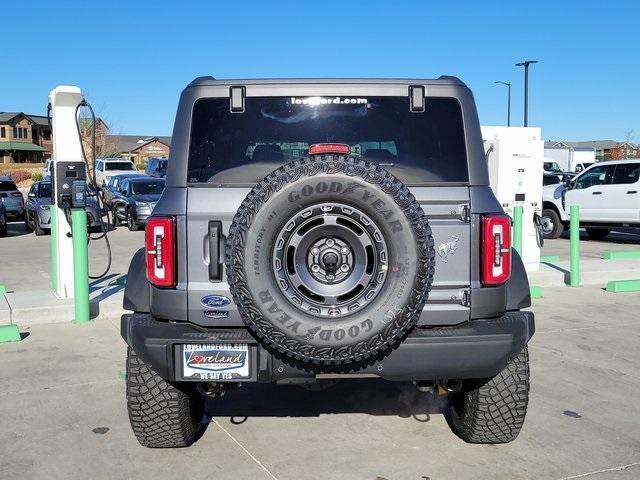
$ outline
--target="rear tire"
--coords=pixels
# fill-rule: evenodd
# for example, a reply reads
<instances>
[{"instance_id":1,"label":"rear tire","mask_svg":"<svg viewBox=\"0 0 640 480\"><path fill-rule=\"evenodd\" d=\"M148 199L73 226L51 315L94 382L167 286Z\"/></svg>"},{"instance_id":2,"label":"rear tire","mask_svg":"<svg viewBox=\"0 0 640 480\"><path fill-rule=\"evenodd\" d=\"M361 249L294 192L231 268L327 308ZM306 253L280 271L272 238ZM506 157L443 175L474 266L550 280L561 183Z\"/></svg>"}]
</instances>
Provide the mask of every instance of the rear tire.
<instances>
[{"instance_id":1,"label":"rear tire","mask_svg":"<svg viewBox=\"0 0 640 480\"><path fill-rule=\"evenodd\" d=\"M34 220L35 227L34 228L36 237L37 236L41 236L45 234L45 231L41 228L39 218L36 216Z\"/></svg>"},{"instance_id":2,"label":"rear tire","mask_svg":"<svg viewBox=\"0 0 640 480\"><path fill-rule=\"evenodd\" d=\"M127 372L126 388L127 406L131 427L140 444L150 448L175 448L189 446L199 439L206 429L206 425L201 422L204 410L205 398L195 390L195 384L183 384L167 382L149 367L132 349L128 347L126 368Z\"/></svg>"},{"instance_id":3,"label":"rear tire","mask_svg":"<svg viewBox=\"0 0 640 480\"><path fill-rule=\"evenodd\" d=\"M111 211L112 211L112 225L115 227L119 226L121 224L120 220L117 215L117 207L113 207Z\"/></svg>"},{"instance_id":4,"label":"rear tire","mask_svg":"<svg viewBox=\"0 0 640 480\"><path fill-rule=\"evenodd\" d=\"M29 223L27 214L26 216L25 214L24 225L24 227L25 231L29 232L33 230Z\"/></svg>"},{"instance_id":5,"label":"rear tire","mask_svg":"<svg viewBox=\"0 0 640 480\"><path fill-rule=\"evenodd\" d=\"M602 240L608 236L611 230L612 229L604 228L587 228L585 229L588 235L591 240Z\"/></svg>"},{"instance_id":6,"label":"rear tire","mask_svg":"<svg viewBox=\"0 0 640 480\"><path fill-rule=\"evenodd\" d=\"M467 443L494 444L511 442L517 437L524 422L528 403L529 391L529 362L527 346L512 359L502 371L492 378L468 381L463 387L462 391L451 396L449 408L445 415L448 423L453 432Z\"/></svg>"},{"instance_id":7,"label":"rear tire","mask_svg":"<svg viewBox=\"0 0 640 480\"><path fill-rule=\"evenodd\" d=\"M551 209L544 209L542 213L542 224L543 234L545 239L556 239L560 237L564 230L564 225L563 225L559 215L555 210Z\"/></svg>"},{"instance_id":8,"label":"rear tire","mask_svg":"<svg viewBox=\"0 0 640 480\"><path fill-rule=\"evenodd\" d=\"M138 230L138 226L134 218L133 214L129 209L126 216L128 229L131 231L136 231Z\"/></svg>"}]
</instances>

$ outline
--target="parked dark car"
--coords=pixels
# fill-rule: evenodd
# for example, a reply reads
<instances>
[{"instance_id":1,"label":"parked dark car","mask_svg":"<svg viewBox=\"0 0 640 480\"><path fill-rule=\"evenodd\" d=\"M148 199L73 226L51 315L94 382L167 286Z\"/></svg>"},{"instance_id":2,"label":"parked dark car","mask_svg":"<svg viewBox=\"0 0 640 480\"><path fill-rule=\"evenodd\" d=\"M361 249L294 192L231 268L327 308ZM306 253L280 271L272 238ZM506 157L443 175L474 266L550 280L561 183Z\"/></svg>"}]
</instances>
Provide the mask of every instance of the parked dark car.
<instances>
[{"instance_id":1,"label":"parked dark car","mask_svg":"<svg viewBox=\"0 0 640 480\"><path fill-rule=\"evenodd\" d=\"M14 181L8 176L0 176L0 201L5 205L7 216L12 219L20 219L24 217L25 207L23 195L18 189Z\"/></svg>"},{"instance_id":2,"label":"parked dark car","mask_svg":"<svg viewBox=\"0 0 640 480\"><path fill-rule=\"evenodd\" d=\"M146 175L154 177L165 178L167 173L168 159L164 158L149 158L145 171Z\"/></svg>"},{"instance_id":3,"label":"parked dark car","mask_svg":"<svg viewBox=\"0 0 640 480\"><path fill-rule=\"evenodd\" d=\"M49 180L45 180L34 183L30 189L27 198L24 221L25 225L25 230L29 231L34 230L36 235L42 235L50 231L51 226L50 219L50 213L52 193L52 185ZM101 215L97 203L95 190L88 187L86 193L86 198L87 224L89 229L98 229L101 225Z\"/></svg>"},{"instance_id":4,"label":"parked dark car","mask_svg":"<svg viewBox=\"0 0 640 480\"><path fill-rule=\"evenodd\" d=\"M8 221L6 212L6 208L3 203L0 203L0 237L8 235L7 234L7 223Z\"/></svg>"},{"instance_id":5,"label":"parked dark car","mask_svg":"<svg viewBox=\"0 0 640 480\"><path fill-rule=\"evenodd\" d=\"M114 196L118 191L120 187L121 182L125 179L135 177L144 177L144 175L140 172L128 173L116 175L110 178L106 185L102 187L103 196L104 208L108 210L111 209L111 203Z\"/></svg>"},{"instance_id":6,"label":"parked dark car","mask_svg":"<svg viewBox=\"0 0 640 480\"><path fill-rule=\"evenodd\" d=\"M114 227L123 222L128 226L129 230L134 231L146 224L147 219L151 214L165 187L165 180L151 177L138 177L124 179L120 184L120 188L111 201Z\"/></svg>"}]
</instances>

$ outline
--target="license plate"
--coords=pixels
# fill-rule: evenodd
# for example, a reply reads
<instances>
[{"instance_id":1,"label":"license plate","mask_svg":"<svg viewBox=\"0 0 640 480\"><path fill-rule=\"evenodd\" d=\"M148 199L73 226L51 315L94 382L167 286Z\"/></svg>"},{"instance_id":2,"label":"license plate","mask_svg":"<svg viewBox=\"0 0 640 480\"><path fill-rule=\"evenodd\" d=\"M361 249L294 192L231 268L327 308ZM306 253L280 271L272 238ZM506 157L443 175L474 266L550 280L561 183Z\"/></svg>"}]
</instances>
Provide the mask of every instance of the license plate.
<instances>
[{"instance_id":1,"label":"license plate","mask_svg":"<svg viewBox=\"0 0 640 480\"><path fill-rule=\"evenodd\" d=\"M187 344L182 346L182 372L184 378L206 380L222 380L245 379L250 378L249 357L250 352L248 344Z\"/></svg>"}]
</instances>

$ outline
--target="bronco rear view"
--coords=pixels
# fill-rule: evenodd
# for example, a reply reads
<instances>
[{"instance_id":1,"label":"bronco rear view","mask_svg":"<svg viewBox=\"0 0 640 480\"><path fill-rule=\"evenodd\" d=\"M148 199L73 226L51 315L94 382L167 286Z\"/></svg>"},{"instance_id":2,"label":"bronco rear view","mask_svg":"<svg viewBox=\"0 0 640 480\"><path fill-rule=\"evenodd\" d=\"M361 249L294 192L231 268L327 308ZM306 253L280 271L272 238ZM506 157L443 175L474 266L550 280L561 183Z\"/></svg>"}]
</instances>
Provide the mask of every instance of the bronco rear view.
<instances>
[{"instance_id":1,"label":"bronco rear view","mask_svg":"<svg viewBox=\"0 0 640 480\"><path fill-rule=\"evenodd\" d=\"M528 342L534 332L528 282L522 261L511 247L511 223L491 191L478 119L471 91L454 76L430 80L219 80L202 76L182 92L175 123L165 189L146 225L145 246L131 260L123 307L134 312L122 316L122 335L127 343L127 402L132 429L142 446L175 447L191 445L205 431L204 400L246 382L308 385L341 379L373 378L414 383L419 390L449 397L446 419L456 435L471 443L505 443L517 438L525 417L529 391Z\"/></svg>"}]
</instances>

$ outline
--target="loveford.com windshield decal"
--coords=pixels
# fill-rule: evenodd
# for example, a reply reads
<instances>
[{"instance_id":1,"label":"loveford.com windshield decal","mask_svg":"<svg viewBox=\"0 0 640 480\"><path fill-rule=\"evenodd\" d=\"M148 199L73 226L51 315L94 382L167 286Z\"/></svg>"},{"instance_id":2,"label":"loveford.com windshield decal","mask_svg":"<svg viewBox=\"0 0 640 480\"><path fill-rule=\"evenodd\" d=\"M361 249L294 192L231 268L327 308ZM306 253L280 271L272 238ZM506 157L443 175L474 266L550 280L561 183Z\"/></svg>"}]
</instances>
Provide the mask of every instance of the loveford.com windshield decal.
<instances>
[{"instance_id":1,"label":"loveford.com windshield decal","mask_svg":"<svg viewBox=\"0 0 640 480\"><path fill-rule=\"evenodd\" d=\"M356 105L354 104L366 105L369 101L365 98L357 98L347 97L345 98L337 96L339 97L304 97L306 98L291 97L290 101L292 105L304 105L308 106L329 105Z\"/></svg>"}]
</instances>

